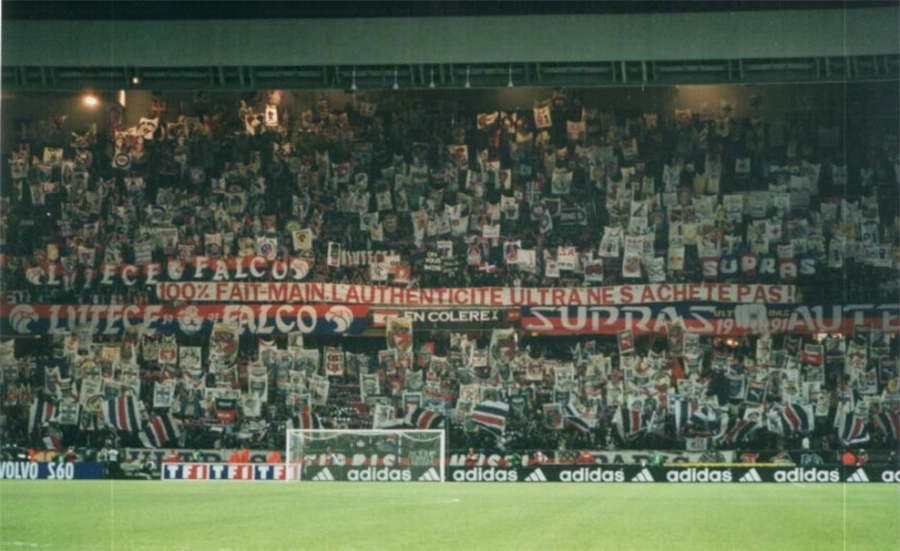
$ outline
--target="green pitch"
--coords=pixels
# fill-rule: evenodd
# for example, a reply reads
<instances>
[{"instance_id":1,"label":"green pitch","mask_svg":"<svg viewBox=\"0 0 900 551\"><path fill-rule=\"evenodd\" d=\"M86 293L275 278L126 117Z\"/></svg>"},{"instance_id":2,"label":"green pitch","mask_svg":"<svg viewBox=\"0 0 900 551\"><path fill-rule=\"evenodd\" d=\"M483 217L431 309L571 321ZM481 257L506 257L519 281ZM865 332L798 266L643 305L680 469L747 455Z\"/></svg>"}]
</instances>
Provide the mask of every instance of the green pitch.
<instances>
[{"instance_id":1,"label":"green pitch","mask_svg":"<svg viewBox=\"0 0 900 551\"><path fill-rule=\"evenodd\" d=\"M0 481L0 550L160 550L483 550L487 551L570 550L896 550L900 549L900 487L886 484L719 485L715 484L522 484L224 483L109 481L100 482L4 481Z\"/></svg>"}]
</instances>

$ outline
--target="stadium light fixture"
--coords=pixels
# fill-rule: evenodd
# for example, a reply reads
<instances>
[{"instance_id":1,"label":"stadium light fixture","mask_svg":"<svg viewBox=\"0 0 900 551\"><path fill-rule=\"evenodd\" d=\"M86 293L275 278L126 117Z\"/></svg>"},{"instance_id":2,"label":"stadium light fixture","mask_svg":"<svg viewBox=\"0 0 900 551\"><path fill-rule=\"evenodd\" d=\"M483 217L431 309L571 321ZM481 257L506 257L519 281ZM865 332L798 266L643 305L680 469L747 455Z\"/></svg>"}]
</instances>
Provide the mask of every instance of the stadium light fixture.
<instances>
[{"instance_id":1,"label":"stadium light fixture","mask_svg":"<svg viewBox=\"0 0 900 551\"><path fill-rule=\"evenodd\" d=\"M434 69L432 68L430 72L430 81L429 86L430 90L435 88L434 75Z\"/></svg>"},{"instance_id":2,"label":"stadium light fixture","mask_svg":"<svg viewBox=\"0 0 900 551\"><path fill-rule=\"evenodd\" d=\"M515 86L514 85L512 77L512 66L510 63L509 68L509 76L507 86L508 88L512 88Z\"/></svg>"},{"instance_id":3,"label":"stadium light fixture","mask_svg":"<svg viewBox=\"0 0 900 551\"><path fill-rule=\"evenodd\" d=\"M398 71L395 65L394 74L394 80L392 88L393 90L397 90L399 89L398 78Z\"/></svg>"},{"instance_id":4,"label":"stadium light fixture","mask_svg":"<svg viewBox=\"0 0 900 551\"><path fill-rule=\"evenodd\" d=\"M356 68L352 69L352 80L350 89L351 91L355 91L357 90L356 77L356 73L355 69Z\"/></svg>"},{"instance_id":5,"label":"stadium light fixture","mask_svg":"<svg viewBox=\"0 0 900 551\"><path fill-rule=\"evenodd\" d=\"M99 105L99 100L97 96L92 93L88 93L84 95L83 100L84 105L90 108L93 108Z\"/></svg>"},{"instance_id":6,"label":"stadium light fixture","mask_svg":"<svg viewBox=\"0 0 900 551\"><path fill-rule=\"evenodd\" d=\"M471 88L470 75L470 68L468 65L466 71L466 77L465 86L466 90Z\"/></svg>"}]
</instances>

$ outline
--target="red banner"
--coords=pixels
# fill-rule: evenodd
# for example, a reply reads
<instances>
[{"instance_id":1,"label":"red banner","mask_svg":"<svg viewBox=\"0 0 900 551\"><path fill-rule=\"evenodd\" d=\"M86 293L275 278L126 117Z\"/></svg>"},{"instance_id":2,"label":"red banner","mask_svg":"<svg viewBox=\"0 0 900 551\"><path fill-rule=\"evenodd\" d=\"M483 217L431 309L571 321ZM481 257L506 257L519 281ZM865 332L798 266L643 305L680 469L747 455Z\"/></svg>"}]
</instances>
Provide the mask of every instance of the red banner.
<instances>
[{"instance_id":1,"label":"red banner","mask_svg":"<svg viewBox=\"0 0 900 551\"><path fill-rule=\"evenodd\" d=\"M502 307L525 306L591 306L689 302L791 304L796 299L795 287L790 285L734 284L658 284L628 285L586 288L506 288L498 287L411 289L397 287L319 283L271 282L172 282L157 284L157 296L165 301L260 302L283 303L330 303L393 306Z\"/></svg>"}]
</instances>

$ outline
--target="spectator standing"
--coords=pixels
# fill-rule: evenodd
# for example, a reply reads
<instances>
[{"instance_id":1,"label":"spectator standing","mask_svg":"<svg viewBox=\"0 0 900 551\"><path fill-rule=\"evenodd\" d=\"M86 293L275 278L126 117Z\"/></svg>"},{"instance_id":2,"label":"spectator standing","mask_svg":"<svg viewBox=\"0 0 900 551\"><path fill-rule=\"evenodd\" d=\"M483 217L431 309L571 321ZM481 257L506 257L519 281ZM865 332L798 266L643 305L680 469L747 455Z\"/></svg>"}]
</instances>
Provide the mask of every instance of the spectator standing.
<instances>
[{"instance_id":1,"label":"spectator standing","mask_svg":"<svg viewBox=\"0 0 900 551\"><path fill-rule=\"evenodd\" d=\"M530 465L541 465L547 463L548 459L546 455L542 451L538 450L533 453L529 462Z\"/></svg>"},{"instance_id":2,"label":"spectator standing","mask_svg":"<svg viewBox=\"0 0 900 551\"><path fill-rule=\"evenodd\" d=\"M596 459L592 453L588 450L582 450L578 456L575 459L574 463L581 465L592 465L596 463Z\"/></svg>"},{"instance_id":3,"label":"spectator standing","mask_svg":"<svg viewBox=\"0 0 900 551\"><path fill-rule=\"evenodd\" d=\"M473 467L477 465L478 458L478 454L475 452L474 448L469 448L468 452L465 459L465 467Z\"/></svg>"},{"instance_id":4,"label":"spectator standing","mask_svg":"<svg viewBox=\"0 0 900 551\"><path fill-rule=\"evenodd\" d=\"M234 449L231 453L229 457L228 462L232 464L236 464L241 463L241 453L239 449Z\"/></svg>"},{"instance_id":5,"label":"spectator standing","mask_svg":"<svg viewBox=\"0 0 900 551\"><path fill-rule=\"evenodd\" d=\"M896 449L892 449L889 454L887 460L887 464L888 468L900 468L900 455Z\"/></svg>"},{"instance_id":6,"label":"spectator standing","mask_svg":"<svg viewBox=\"0 0 900 551\"><path fill-rule=\"evenodd\" d=\"M844 453L841 460L842 465L847 466L852 466L856 464L856 458L852 451L848 449Z\"/></svg>"},{"instance_id":7,"label":"spectator standing","mask_svg":"<svg viewBox=\"0 0 900 551\"><path fill-rule=\"evenodd\" d=\"M245 444L242 449L238 452L239 454L239 463L250 463L250 453L249 448L247 444Z\"/></svg>"},{"instance_id":8,"label":"spectator standing","mask_svg":"<svg viewBox=\"0 0 900 551\"><path fill-rule=\"evenodd\" d=\"M267 457L267 463L272 464L278 464L283 463L282 457L279 451L277 449L270 452Z\"/></svg>"},{"instance_id":9,"label":"spectator standing","mask_svg":"<svg viewBox=\"0 0 900 551\"><path fill-rule=\"evenodd\" d=\"M868 456L865 449L861 449L858 454L856 460L856 466L865 466L868 460Z\"/></svg>"},{"instance_id":10,"label":"spectator standing","mask_svg":"<svg viewBox=\"0 0 900 551\"><path fill-rule=\"evenodd\" d=\"M119 478L121 473L120 460L120 451L114 447L108 450L107 457L107 475L111 478Z\"/></svg>"}]
</instances>

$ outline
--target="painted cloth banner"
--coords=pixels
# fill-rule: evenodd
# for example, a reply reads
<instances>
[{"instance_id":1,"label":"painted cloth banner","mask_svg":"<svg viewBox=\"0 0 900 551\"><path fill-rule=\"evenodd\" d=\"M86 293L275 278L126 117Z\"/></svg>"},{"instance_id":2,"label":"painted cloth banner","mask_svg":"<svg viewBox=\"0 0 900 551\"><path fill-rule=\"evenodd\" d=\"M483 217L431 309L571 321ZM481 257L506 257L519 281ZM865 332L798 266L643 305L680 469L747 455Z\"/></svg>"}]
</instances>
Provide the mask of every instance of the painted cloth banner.
<instances>
[{"instance_id":1,"label":"painted cloth banner","mask_svg":"<svg viewBox=\"0 0 900 551\"><path fill-rule=\"evenodd\" d=\"M66 305L26 304L12 305L0 304L0 334L14 335L68 334L80 327L89 327L92 335L122 336L127 334L210 335L216 323L232 324L239 327L242 334L273 335L296 333L324 335L359 334L366 328L367 306L259 304L217 304L185 305L172 307L161 305Z\"/></svg>"},{"instance_id":2,"label":"painted cloth banner","mask_svg":"<svg viewBox=\"0 0 900 551\"><path fill-rule=\"evenodd\" d=\"M601 334L614 335L628 327L636 335L665 332L668 324L680 321L686 332L699 335L733 335L790 333L794 334L853 333L856 326L863 325L888 332L900 332L900 304L861 304L768 306L764 304L720 304L702 302L691 304L661 304L626 306L530 307L522 308L521 327L530 332L549 334Z\"/></svg>"},{"instance_id":3,"label":"painted cloth banner","mask_svg":"<svg viewBox=\"0 0 900 551\"><path fill-rule=\"evenodd\" d=\"M223 302L318 303L329 303L401 306L474 306L497 307L522 306L613 305L704 301L730 303L789 304L796 300L796 288L791 285L740 284L646 284L585 288L511 288L495 287L412 289L393 287L328 283L246 282L174 282L157 284L157 298L166 301Z\"/></svg>"}]
</instances>

